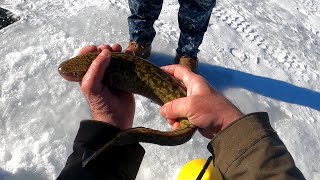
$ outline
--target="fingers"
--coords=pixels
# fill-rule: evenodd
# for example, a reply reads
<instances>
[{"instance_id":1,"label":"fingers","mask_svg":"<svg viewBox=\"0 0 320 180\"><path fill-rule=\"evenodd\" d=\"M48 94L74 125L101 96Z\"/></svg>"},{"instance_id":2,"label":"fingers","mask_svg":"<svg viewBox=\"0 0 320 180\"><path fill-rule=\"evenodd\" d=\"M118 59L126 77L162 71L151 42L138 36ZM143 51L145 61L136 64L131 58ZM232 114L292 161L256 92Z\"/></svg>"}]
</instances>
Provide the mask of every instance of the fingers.
<instances>
[{"instance_id":1,"label":"fingers","mask_svg":"<svg viewBox=\"0 0 320 180\"><path fill-rule=\"evenodd\" d=\"M110 45L106 44L103 44L98 47L98 51L100 52L104 49L108 49L106 50L112 51L112 49Z\"/></svg>"},{"instance_id":2,"label":"fingers","mask_svg":"<svg viewBox=\"0 0 320 180\"><path fill-rule=\"evenodd\" d=\"M160 112L161 115L167 119L168 119L169 124L174 125L174 119L180 118L183 117L187 117L189 100L186 98L181 98L177 99L167 103L161 107Z\"/></svg>"},{"instance_id":3,"label":"fingers","mask_svg":"<svg viewBox=\"0 0 320 180\"><path fill-rule=\"evenodd\" d=\"M102 51L103 49L107 49L112 52L120 52L122 51L122 47L118 44L114 44L110 45L106 44L103 44L98 47L98 51Z\"/></svg>"},{"instance_id":4,"label":"fingers","mask_svg":"<svg viewBox=\"0 0 320 180\"><path fill-rule=\"evenodd\" d=\"M78 55L81 55L93 52L97 51L97 47L94 45L89 45L84 47L79 51Z\"/></svg>"},{"instance_id":5,"label":"fingers","mask_svg":"<svg viewBox=\"0 0 320 180\"><path fill-rule=\"evenodd\" d=\"M126 49L125 48L124 53L132 55L134 54L132 50L130 49Z\"/></svg>"},{"instance_id":6,"label":"fingers","mask_svg":"<svg viewBox=\"0 0 320 180\"><path fill-rule=\"evenodd\" d=\"M188 96L194 93L192 92L195 91L199 91L199 87L201 87L201 89L206 89L206 93L208 89L209 91L210 89L210 88L205 79L199 75L194 73L190 70L180 65L168 65L170 66L165 66L161 67L162 69L170 74L183 82L183 83L187 88L187 94Z\"/></svg>"},{"instance_id":7,"label":"fingers","mask_svg":"<svg viewBox=\"0 0 320 180\"><path fill-rule=\"evenodd\" d=\"M179 128L180 124L180 123L176 121L172 126L172 130L175 130Z\"/></svg>"},{"instance_id":8,"label":"fingers","mask_svg":"<svg viewBox=\"0 0 320 180\"><path fill-rule=\"evenodd\" d=\"M87 72L83 78L81 84L83 91L88 92L98 93L103 87L103 86L101 83L102 80L104 76L105 70L108 66L110 62L110 51L106 49L103 49L102 51L92 63L89 68Z\"/></svg>"},{"instance_id":9,"label":"fingers","mask_svg":"<svg viewBox=\"0 0 320 180\"><path fill-rule=\"evenodd\" d=\"M177 122L176 120L172 119L167 119L167 121L172 127L176 121Z\"/></svg>"},{"instance_id":10,"label":"fingers","mask_svg":"<svg viewBox=\"0 0 320 180\"><path fill-rule=\"evenodd\" d=\"M111 45L111 47L113 52L121 52L122 51L122 47L118 44L115 44Z\"/></svg>"},{"instance_id":11,"label":"fingers","mask_svg":"<svg viewBox=\"0 0 320 180\"><path fill-rule=\"evenodd\" d=\"M180 65L168 65L170 66L166 66L162 67L162 69L170 74L180 80L184 83L186 87L189 87L189 85L193 84L192 79L198 76L198 75L194 73L190 70Z\"/></svg>"},{"instance_id":12,"label":"fingers","mask_svg":"<svg viewBox=\"0 0 320 180\"><path fill-rule=\"evenodd\" d=\"M175 130L179 128L180 124L179 122L173 119L167 119L167 122L172 126L172 130Z\"/></svg>"},{"instance_id":13,"label":"fingers","mask_svg":"<svg viewBox=\"0 0 320 180\"><path fill-rule=\"evenodd\" d=\"M181 80L182 80L183 75L186 73L188 73L192 71L180 65L176 65L176 64L174 65L170 65L161 67L162 69L170 74L175 77Z\"/></svg>"},{"instance_id":14,"label":"fingers","mask_svg":"<svg viewBox=\"0 0 320 180\"><path fill-rule=\"evenodd\" d=\"M104 49L106 49L112 52L120 52L122 51L122 47L118 44L114 44L110 45L106 44L103 44L98 47L94 45L89 45L85 46L79 51L78 55L81 55L89 53L98 51L100 52Z\"/></svg>"}]
</instances>

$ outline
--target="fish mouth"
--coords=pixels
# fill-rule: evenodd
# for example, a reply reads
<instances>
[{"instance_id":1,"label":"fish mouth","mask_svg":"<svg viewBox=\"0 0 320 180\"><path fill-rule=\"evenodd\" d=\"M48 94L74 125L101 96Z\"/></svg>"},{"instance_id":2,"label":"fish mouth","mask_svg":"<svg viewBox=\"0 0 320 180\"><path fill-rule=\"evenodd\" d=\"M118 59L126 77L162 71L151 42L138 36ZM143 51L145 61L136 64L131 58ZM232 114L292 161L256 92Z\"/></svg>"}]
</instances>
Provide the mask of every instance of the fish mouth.
<instances>
[{"instance_id":1,"label":"fish mouth","mask_svg":"<svg viewBox=\"0 0 320 180\"><path fill-rule=\"evenodd\" d=\"M73 77L73 74L66 71L64 69L61 65L59 65L58 70L59 73L65 80L70 81L79 81L77 78Z\"/></svg>"}]
</instances>

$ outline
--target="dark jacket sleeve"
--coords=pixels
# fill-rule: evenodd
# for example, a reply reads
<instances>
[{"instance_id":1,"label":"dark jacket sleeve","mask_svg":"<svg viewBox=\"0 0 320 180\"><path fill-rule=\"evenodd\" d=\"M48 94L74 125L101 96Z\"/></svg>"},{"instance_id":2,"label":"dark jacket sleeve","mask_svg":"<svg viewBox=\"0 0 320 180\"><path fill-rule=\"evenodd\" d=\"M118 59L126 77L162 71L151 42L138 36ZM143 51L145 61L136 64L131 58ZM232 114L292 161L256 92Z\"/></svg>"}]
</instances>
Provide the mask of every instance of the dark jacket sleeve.
<instances>
[{"instance_id":1,"label":"dark jacket sleeve","mask_svg":"<svg viewBox=\"0 0 320 180\"><path fill-rule=\"evenodd\" d=\"M145 152L143 148L140 144L136 144L113 147L113 148L105 151L85 167L82 167L82 157L85 150L96 151L103 145L112 139L114 136L122 130L106 123L92 120L85 120L80 123L80 127L74 142L73 149L73 153L68 158L64 168L57 179L61 180L66 179L71 179L84 180L93 179L97 180L102 179L135 179Z\"/></svg>"},{"instance_id":2,"label":"dark jacket sleeve","mask_svg":"<svg viewBox=\"0 0 320 180\"><path fill-rule=\"evenodd\" d=\"M214 164L221 174L224 179L284 179L304 179L304 176L296 166L292 157L272 127L271 127L267 113L253 113L243 117L233 123L221 132L209 143L208 147L209 151L213 154Z\"/></svg>"}]
</instances>

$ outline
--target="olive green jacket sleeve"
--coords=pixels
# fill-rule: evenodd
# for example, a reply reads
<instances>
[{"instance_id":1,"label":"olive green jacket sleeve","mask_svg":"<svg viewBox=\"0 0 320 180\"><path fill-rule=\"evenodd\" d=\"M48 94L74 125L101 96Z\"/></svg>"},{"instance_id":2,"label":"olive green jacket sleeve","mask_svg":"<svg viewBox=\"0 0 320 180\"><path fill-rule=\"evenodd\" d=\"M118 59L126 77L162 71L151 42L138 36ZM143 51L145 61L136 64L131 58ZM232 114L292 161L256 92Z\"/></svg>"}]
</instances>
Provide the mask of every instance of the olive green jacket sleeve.
<instances>
[{"instance_id":1,"label":"olive green jacket sleeve","mask_svg":"<svg viewBox=\"0 0 320 180\"><path fill-rule=\"evenodd\" d=\"M215 166L220 172L224 180L225 179L282 179L304 179L304 176L296 166L292 157L279 137L270 124L268 114L264 112L249 114L239 119L230 125L212 139L208 146L209 151L213 154L213 158Z\"/></svg>"}]
</instances>

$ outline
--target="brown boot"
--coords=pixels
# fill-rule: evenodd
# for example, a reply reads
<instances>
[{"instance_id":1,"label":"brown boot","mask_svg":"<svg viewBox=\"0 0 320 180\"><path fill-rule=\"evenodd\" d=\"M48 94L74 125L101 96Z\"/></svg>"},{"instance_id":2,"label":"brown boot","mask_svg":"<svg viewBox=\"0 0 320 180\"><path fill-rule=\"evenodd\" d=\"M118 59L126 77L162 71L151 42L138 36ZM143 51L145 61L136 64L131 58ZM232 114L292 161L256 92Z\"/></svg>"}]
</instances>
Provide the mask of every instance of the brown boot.
<instances>
[{"instance_id":1,"label":"brown boot","mask_svg":"<svg viewBox=\"0 0 320 180\"><path fill-rule=\"evenodd\" d=\"M151 50L151 44L147 45L141 44L137 44L136 42L132 42L130 41L128 46L127 49L130 49L133 53L133 55L143 58L148 58L150 56Z\"/></svg>"},{"instance_id":2,"label":"brown boot","mask_svg":"<svg viewBox=\"0 0 320 180\"><path fill-rule=\"evenodd\" d=\"M192 57L182 56L178 54L177 54L174 60L176 64L179 64L187 68L196 73L197 73L198 63L198 58L196 57Z\"/></svg>"}]
</instances>

